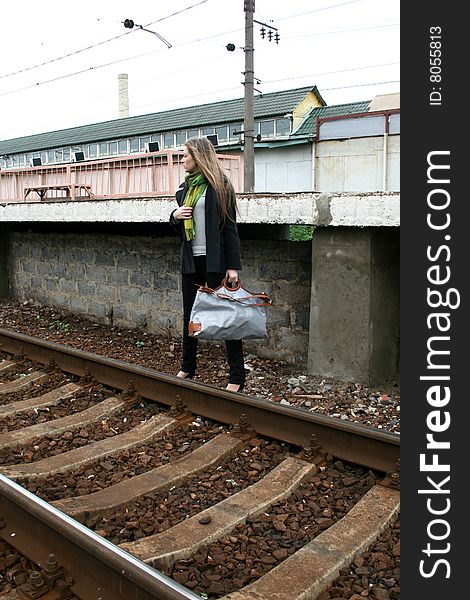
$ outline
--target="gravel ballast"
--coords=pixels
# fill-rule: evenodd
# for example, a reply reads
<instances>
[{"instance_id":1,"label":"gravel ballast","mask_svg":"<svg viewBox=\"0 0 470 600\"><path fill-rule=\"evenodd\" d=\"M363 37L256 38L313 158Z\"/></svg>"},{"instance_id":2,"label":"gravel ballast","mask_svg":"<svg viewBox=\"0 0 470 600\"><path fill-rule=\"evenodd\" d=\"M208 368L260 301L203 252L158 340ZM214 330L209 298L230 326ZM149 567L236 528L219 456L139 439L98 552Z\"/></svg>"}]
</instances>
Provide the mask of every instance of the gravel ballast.
<instances>
[{"instance_id":1,"label":"gravel ballast","mask_svg":"<svg viewBox=\"0 0 470 600\"><path fill-rule=\"evenodd\" d=\"M245 357L246 381L244 393L265 400L362 424L396 433L400 433L400 392L398 382L391 381L372 387L355 382L346 382L307 374L305 365L294 365L249 354ZM175 375L179 368L181 349L180 340L152 334L143 330L112 327L55 309L30 303L0 302L0 327L69 346ZM250 580L250 571L243 571L243 558L253 560L253 578L260 569L270 568L269 535L284 536L283 523L299 518L299 530L304 538L318 526L318 517L326 527L330 516L321 513L332 509L321 504L321 497L312 501L321 512L311 511L314 518L305 528L294 495L292 500L276 507L261 519L247 523L219 542L204 550L191 561L175 564L170 570L176 579L200 593L202 598L216 598L230 589L235 589ZM374 600L397 600L400 596L399 568L400 562L400 523L398 519L367 550L356 557L350 568L342 569L339 576L317 600L360 599L368 597ZM198 369L195 379L224 389L227 382L227 369L224 346L216 343L201 343L198 352ZM98 519L87 524L116 543L133 539L168 526L163 514L157 519L151 518L135 524L135 528ZM199 486L195 480L189 493L197 511L206 505L205 486ZM219 556L224 552L224 560L198 571L196 565L214 555ZM176 507L181 500L182 488L177 488L169 495L171 507ZM68 496L63 480L55 492L55 497ZM94 489L96 482L91 479L80 493L88 493ZM337 506L338 516L349 509L349 502ZM122 473L122 467L114 464L112 469L106 464L103 469ZM252 539L255 546L255 554L247 553ZM47 495L42 483L35 491ZM81 477L86 481L89 474L85 469ZM155 453L161 457L164 447ZM161 505L169 504L161 496ZM189 506L181 506L181 511L187 511ZM275 561L284 559L280 553ZM54 484L44 482L46 488Z\"/></svg>"}]
</instances>

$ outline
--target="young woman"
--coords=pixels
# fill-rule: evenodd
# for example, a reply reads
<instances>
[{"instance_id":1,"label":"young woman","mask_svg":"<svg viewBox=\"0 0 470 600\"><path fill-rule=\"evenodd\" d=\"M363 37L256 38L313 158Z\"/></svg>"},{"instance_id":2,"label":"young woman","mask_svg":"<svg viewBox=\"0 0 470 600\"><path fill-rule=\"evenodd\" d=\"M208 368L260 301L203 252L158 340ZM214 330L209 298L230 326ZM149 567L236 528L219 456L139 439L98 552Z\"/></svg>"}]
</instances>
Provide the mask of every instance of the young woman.
<instances>
[{"instance_id":1,"label":"young woman","mask_svg":"<svg viewBox=\"0 0 470 600\"><path fill-rule=\"evenodd\" d=\"M236 199L233 186L224 173L212 144L207 138L194 138L188 140L184 148L183 166L187 174L184 182L176 194L177 207L170 215L170 222L182 238L181 264L183 303L183 347L181 369L176 376L189 379L195 374L198 339L189 336L188 331L191 310L194 302L198 286L206 285L212 288L218 287L226 276L229 283L236 283L238 279L238 272L241 268L240 255L240 243L236 222ZM235 392L243 390L245 379L242 340L226 340L227 359L229 366L229 381L226 389Z\"/></svg>"}]
</instances>

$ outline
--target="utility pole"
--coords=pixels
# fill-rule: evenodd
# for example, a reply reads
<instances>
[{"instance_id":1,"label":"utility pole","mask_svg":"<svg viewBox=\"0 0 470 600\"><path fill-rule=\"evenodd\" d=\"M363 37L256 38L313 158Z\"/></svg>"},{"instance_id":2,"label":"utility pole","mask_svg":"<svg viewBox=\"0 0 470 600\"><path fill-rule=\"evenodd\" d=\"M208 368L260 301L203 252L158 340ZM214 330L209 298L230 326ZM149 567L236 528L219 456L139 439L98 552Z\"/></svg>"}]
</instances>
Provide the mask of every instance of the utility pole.
<instances>
[{"instance_id":1,"label":"utility pole","mask_svg":"<svg viewBox=\"0 0 470 600\"><path fill-rule=\"evenodd\" d=\"M244 192L254 192L254 102L254 55L253 32L253 19L255 8L255 0L244 0L245 22L245 46L244 50L245 54L244 95Z\"/></svg>"}]
</instances>

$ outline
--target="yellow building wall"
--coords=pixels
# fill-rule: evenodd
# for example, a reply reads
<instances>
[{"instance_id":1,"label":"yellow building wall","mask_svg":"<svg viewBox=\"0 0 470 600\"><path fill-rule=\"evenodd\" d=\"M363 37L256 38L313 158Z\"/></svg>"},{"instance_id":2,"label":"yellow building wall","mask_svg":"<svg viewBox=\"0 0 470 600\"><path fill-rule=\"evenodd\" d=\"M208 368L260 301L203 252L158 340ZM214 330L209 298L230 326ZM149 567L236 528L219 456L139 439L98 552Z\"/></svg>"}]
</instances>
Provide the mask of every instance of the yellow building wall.
<instances>
[{"instance_id":1,"label":"yellow building wall","mask_svg":"<svg viewBox=\"0 0 470 600\"><path fill-rule=\"evenodd\" d=\"M314 92L308 92L302 101L297 105L293 111L293 130L294 132L302 122L305 117L310 111L311 109L323 106L323 105L315 94Z\"/></svg>"}]
</instances>

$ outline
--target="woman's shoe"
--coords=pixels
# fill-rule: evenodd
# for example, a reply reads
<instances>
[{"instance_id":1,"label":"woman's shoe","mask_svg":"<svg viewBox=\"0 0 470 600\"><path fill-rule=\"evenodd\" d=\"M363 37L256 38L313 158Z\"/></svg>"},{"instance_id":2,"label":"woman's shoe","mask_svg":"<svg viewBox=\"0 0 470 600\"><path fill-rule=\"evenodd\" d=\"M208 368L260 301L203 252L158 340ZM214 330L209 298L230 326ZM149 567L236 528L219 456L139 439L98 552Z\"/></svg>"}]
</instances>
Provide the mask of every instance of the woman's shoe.
<instances>
[{"instance_id":1,"label":"woman's shoe","mask_svg":"<svg viewBox=\"0 0 470 600\"><path fill-rule=\"evenodd\" d=\"M244 384L228 383L225 389L228 391L231 391L236 393L240 393L242 392L244 388Z\"/></svg>"},{"instance_id":2,"label":"woman's shoe","mask_svg":"<svg viewBox=\"0 0 470 600\"><path fill-rule=\"evenodd\" d=\"M194 375L194 372L185 372L180 370L176 376L180 378L187 379L192 379Z\"/></svg>"}]
</instances>

